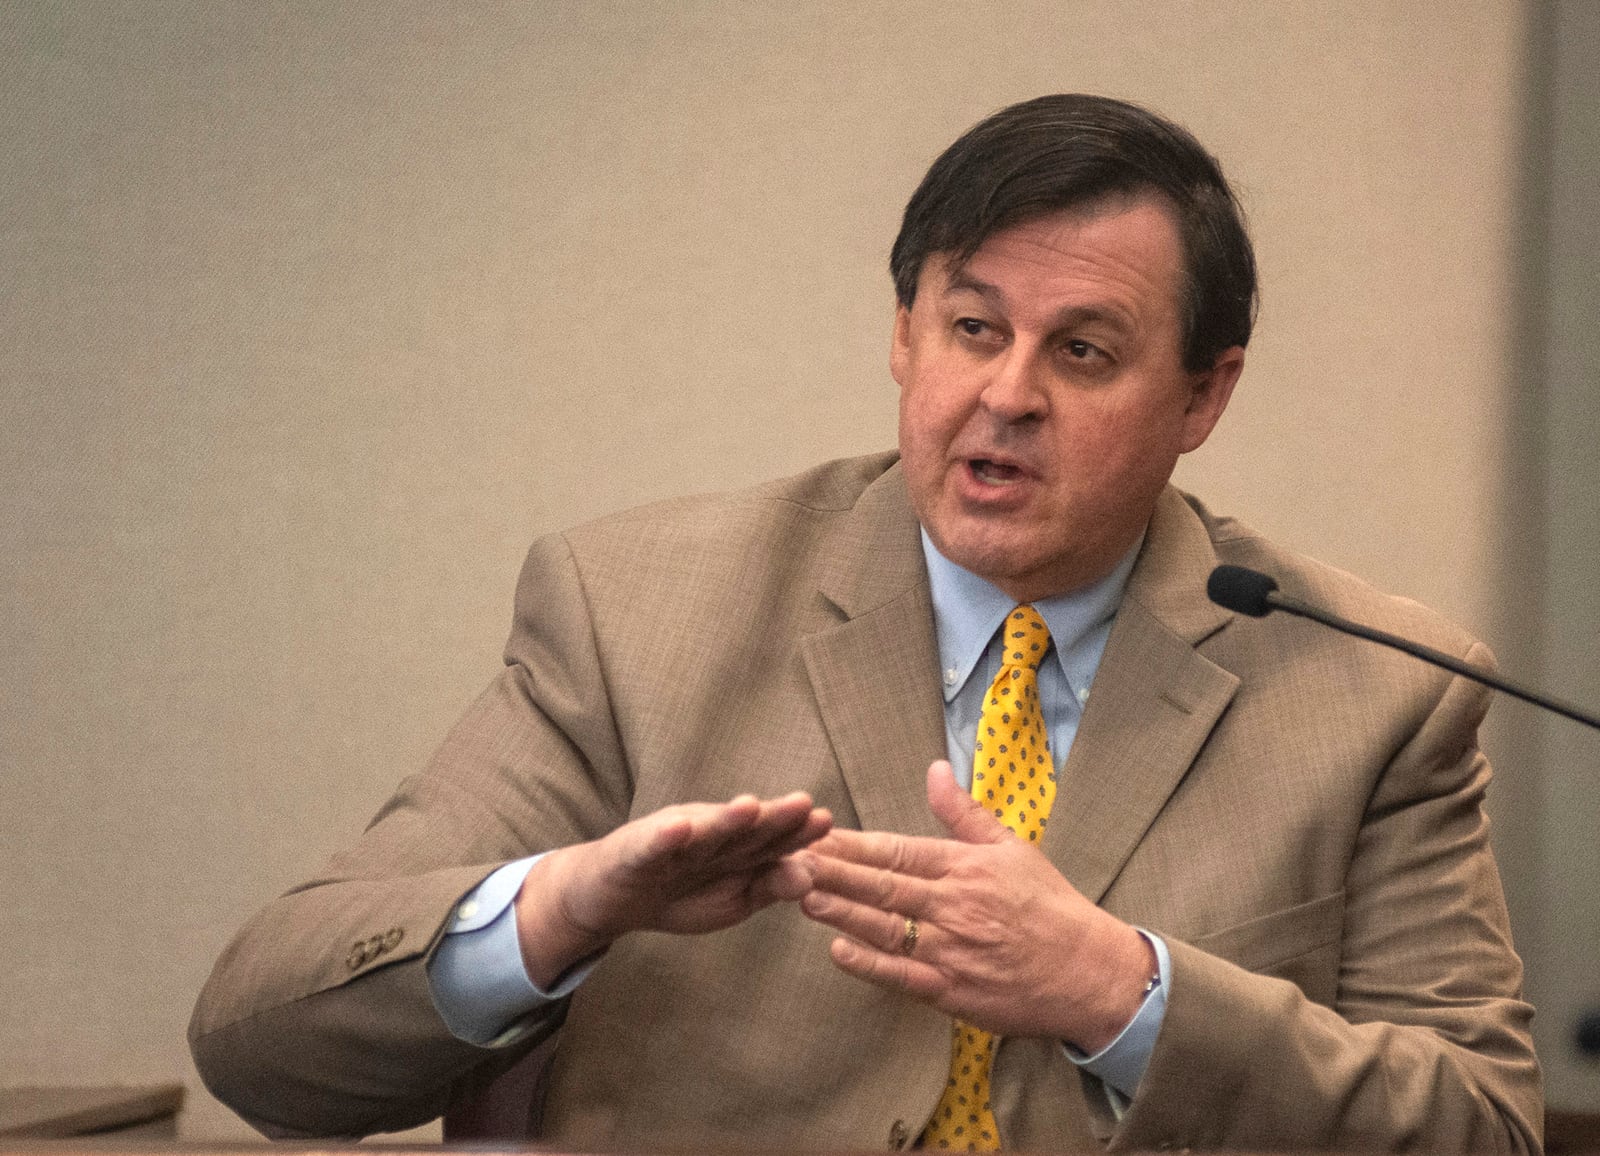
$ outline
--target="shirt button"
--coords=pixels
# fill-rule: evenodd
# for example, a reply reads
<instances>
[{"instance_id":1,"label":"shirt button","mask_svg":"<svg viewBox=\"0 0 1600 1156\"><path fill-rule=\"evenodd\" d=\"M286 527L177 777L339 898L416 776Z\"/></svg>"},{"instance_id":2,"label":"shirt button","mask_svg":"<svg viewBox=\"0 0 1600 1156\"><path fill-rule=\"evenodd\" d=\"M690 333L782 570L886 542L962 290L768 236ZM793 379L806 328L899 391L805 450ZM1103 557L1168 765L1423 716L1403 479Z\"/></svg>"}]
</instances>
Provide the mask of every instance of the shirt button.
<instances>
[{"instance_id":1,"label":"shirt button","mask_svg":"<svg viewBox=\"0 0 1600 1156\"><path fill-rule=\"evenodd\" d=\"M1089 694L1089 688L1085 687L1076 691L1076 697L1081 705L1086 704Z\"/></svg>"},{"instance_id":2,"label":"shirt button","mask_svg":"<svg viewBox=\"0 0 1600 1156\"><path fill-rule=\"evenodd\" d=\"M946 686L955 686L958 676L958 669L951 667L944 670L944 682Z\"/></svg>"},{"instance_id":3,"label":"shirt button","mask_svg":"<svg viewBox=\"0 0 1600 1156\"><path fill-rule=\"evenodd\" d=\"M471 920L478 912L478 905L476 901L472 900L467 900L459 905L457 912L457 918L459 922L466 922Z\"/></svg>"}]
</instances>

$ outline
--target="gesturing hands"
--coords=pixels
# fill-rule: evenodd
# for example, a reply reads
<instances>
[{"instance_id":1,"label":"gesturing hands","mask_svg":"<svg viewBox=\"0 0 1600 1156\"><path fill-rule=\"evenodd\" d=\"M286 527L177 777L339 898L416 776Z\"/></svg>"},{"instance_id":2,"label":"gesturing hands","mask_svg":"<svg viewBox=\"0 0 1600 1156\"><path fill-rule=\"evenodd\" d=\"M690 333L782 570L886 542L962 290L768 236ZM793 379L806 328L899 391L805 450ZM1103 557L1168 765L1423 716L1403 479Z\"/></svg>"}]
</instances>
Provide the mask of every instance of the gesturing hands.
<instances>
[{"instance_id":1,"label":"gesturing hands","mask_svg":"<svg viewBox=\"0 0 1600 1156\"><path fill-rule=\"evenodd\" d=\"M668 807L621 826L602 838L549 853L532 868L516 900L518 933L530 977L542 987L551 987L563 971L632 930L708 933L732 926L773 902L798 900L806 916L843 933L830 947L834 962L851 975L910 994L979 1027L1002 1035L1060 1038L1091 1054L1111 1041L1136 1013L1155 963L1153 949L1135 929L1094 905L1073 887L1035 846L1019 840L958 785L947 761L929 767L927 786L930 809L951 834L944 839L831 829L832 816L801 792L766 801L745 794L723 804L695 803Z\"/></svg>"},{"instance_id":2,"label":"gesturing hands","mask_svg":"<svg viewBox=\"0 0 1600 1156\"><path fill-rule=\"evenodd\" d=\"M830 812L813 806L810 796L798 792L771 801L744 794L724 804L696 803L668 807L623 825L602 838L551 852L531 869L516 900L518 931L525 963L534 982L545 988L575 963L601 949L626 932L642 929L697 934L730 927L771 902L798 900L812 886L810 867L791 854L827 834L832 822Z\"/></svg>"},{"instance_id":3,"label":"gesturing hands","mask_svg":"<svg viewBox=\"0 0 1600 1156\"><path fill-rule=\"evenodd\" d=\"M1154 951L1137 930L1094 905L1075 889L1036 847L1018 839L956 783L949 763L940 760L929 767L927 789L930 808L951 834L949 840L837 830L794 857L811 876L811 889L800 902L806 915L845 934L832 943L832 958L840 968L865 980L904 991L981 1028L1003 1035L1053 1037L1091 1053L1110 1043L1136 1013L1155 963ZM915 920L916 935L908 935L908 920Z\"/></svg>"}]
</instances>

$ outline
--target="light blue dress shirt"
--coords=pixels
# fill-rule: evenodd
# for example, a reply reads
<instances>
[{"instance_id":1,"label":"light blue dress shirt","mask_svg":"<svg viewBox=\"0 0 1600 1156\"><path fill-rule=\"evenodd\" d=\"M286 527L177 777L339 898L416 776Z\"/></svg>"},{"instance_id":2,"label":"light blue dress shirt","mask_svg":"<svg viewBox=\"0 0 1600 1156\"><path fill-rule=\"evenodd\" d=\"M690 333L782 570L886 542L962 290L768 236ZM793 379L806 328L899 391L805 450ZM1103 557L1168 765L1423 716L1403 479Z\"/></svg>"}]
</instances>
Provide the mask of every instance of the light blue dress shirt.
<instances>
[{"instance_id":1,"label":"light blue dress shirt","mask_svg":"<svg viewBox=\"0 0 1600 1156\"><path fill-rule=\"evenodd\" d=\"M505 1046L523 1037L554 1003L577 989L594 964L591 960L568 971L549 992L534 986L522 961L512 902L538 855L502 866L460 902L428 970L433 999L447 1026L459 1039L489 1047ZM1002 590L942 557L924 532L923 549L929 571L942 676L948 755L960 783L970 788L973 745L984 693L1001 666L998 628L1016 604ZM1040 695L1057 772L1066 761L1138 549L1137 545L1107 578L1086 589L1032 603L1050 629L1053 645L1039 673ZM1065 1047L1068 1057L1095 1074L1124 1100L1132 1098L1146 1066L1164 1016L1170 962L1165 943L1151 933L1142 932L1153 945L1159 963L1159 980L1132 1021L1110 1045L1090 1057Z\"/></svg>"},{"instance_id":2,"label":"light blue dress shirt","mask_svg":"<svg viewBox=\"0 0 1600 1156\"><path fill-rule=\"evenodd\" d=\"M985 693L1002 665L999 628L1017 603L999 588L942 557L924 531L921 541L930 579L944 695L948 756L958 781L970 790L975 739ZM1050 629L1052 646L1039 670L1039 692L1055 769L1059 775L1067 760L1142 539L1107 577L1091 587L1031 603ZM1147 995L1138 1013L1115 1040L1091 1056L1064 1046L1069 1059L1092 1072L1121 1097L1111 1097L1118 1114L1138 1087L1164 1018L1171 957L1160 937L1140 929L1156 953L1160 980ZM1070 800L1058 799L1057 805L1070 806Z\"/></svg>"}]
</instances>

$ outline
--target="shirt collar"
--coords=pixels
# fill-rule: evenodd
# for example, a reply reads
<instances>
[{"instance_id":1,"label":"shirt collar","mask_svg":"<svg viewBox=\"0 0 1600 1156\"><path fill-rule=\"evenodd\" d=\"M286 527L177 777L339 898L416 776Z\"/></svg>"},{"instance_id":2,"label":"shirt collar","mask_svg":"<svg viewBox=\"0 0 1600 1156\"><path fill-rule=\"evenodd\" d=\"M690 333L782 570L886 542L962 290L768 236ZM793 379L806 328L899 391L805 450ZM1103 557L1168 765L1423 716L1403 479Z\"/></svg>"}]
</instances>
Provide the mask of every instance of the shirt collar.
<instances>
[{"instance_id":1,"label":"shirt collar","mask_svg":"<svg viewBox=\"0 0 1600 1156\"><path fill-rule=\"evenodd\" d=\"M1016 606L1015 601L992 583L943 557L923 529L920 537L929 575L940 661L944 700L948 703L965 684L1007 614ZM1033 605L1049 628L1054 645L1052 652L1073 691L1085 690L1098 664L1099 648L1086 648L1080 645L1116 613L1143 540L1143 535L1107 576L1089 587L1035 601Z\"/></svg>"}]
</instances>

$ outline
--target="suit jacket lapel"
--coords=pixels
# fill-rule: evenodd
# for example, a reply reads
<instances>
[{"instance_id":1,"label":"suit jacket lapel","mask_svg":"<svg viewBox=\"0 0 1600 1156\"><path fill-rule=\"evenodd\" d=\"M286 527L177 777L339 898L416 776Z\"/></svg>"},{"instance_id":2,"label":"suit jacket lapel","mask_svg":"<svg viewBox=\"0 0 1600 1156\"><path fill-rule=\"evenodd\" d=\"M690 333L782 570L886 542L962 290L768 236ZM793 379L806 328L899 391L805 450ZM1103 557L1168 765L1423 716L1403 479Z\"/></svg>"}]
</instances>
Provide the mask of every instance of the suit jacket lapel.
<instances>
[{"instance_id":1,"label":"suit jacket lapel","mask_svg":"<svg viewBox=\"0 0 1600 1156\"><path fill-rule=\"evenodd\" d=\"M1197 653L1195 646L1226 623L1231 615L1210 603L1204 594L1205 580L1217 559L1203 523L1177 492L1169 487L1160 499L1110 637L1064 772L1044 849L1063 873L1092 901L1099 902L1171 794L1181 782L1237 687L1238 679Z\"/></svg>"},{"instance_id":2,"label":"suit jacket lapel","mask_svg":"<svg viewBox=\"0 0 1600 1156\"><path fill-rule=\"evenodd\" d=\"M865 491L850 513L835 554L824 562L818 587L843 620L803 639L801 649L819 709L862 828L930 835L942 834L925 803L925 771L931 761L945 756L945 732L932 604L917 525L898 464Z\"/></svg>"},{"instance_id":3,"label":"suit jacket lapel","mask_svg":"<svg viewBox=\"0 0 1600 1156\"><path fill-rule=\"evenodd\" d=\"M1207 600L1203 586L1217 558L1204 525L1178 492L1169 487L1158 502L1071 752L1044 850L1084 894L1098 902L1188 769L1237 688L1238 679L1197 653L1195 647L1233 617ZM803 639L801 649L816 700L862 828L938 836L945 834L926 809L924 776L928 763L947 754L933 613L918 529L898 464L865 491L851 513L834 555L823 562L818 586L842 620Z\"/></svg>"}]
</instances>

